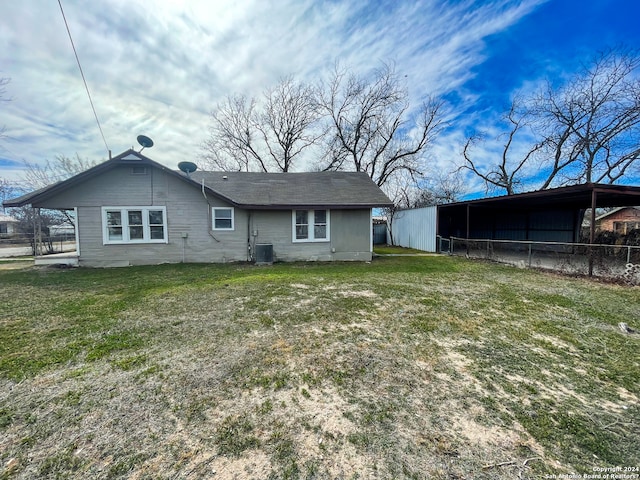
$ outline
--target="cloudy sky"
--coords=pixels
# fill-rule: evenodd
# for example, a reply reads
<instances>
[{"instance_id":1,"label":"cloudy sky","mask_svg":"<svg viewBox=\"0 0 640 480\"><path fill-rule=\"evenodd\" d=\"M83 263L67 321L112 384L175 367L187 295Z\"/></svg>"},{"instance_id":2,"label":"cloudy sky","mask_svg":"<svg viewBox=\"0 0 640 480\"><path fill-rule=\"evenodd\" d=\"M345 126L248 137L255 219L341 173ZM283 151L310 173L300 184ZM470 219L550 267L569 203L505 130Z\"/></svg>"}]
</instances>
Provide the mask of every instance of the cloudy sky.
<instances>
[{"instance_id":1,"label":"cloudy sky","mask_svg":"<svg viewBox=\"0 0 640 480\"><path fill-rule=\"evenodd\" d=\"M106 160L109 148L115 155L137 144L137 134L151 136L156 146L144 152L153 159L173 168L182 160L195 160L201 142L207 137L210 110L232 92L256 95L288 74L299 80L314 82L338 62L362 73L384 62L394 62L397 72L405 78L414 102L428 94L442 95L451 102L454 126L433 151L442 165L459 161L462 144L472 124L487 121L505 110L513 93L548 76L561 76L573 72L582 60L607 47L622 44L640 48L640 3L635 0L414 0L100 0L61 0L106 141L105 146L84 88L57 0L4 1L0 17L0 77L10 78L0 105L0 127L5 126L5 138L0 139L0 178L18 180L24 160L39 163L61 154Z\"/></svg>"}]
</instances>

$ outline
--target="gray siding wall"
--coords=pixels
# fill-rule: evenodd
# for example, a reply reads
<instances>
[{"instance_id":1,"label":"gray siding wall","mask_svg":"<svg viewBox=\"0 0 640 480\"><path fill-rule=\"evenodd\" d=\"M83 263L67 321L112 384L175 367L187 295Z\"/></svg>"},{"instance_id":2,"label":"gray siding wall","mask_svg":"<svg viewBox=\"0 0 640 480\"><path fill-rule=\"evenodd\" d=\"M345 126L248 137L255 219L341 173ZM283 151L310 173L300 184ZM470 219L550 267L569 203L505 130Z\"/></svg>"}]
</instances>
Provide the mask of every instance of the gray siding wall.
<instances>
[{"instance_id":1,"label":"gray siding wall","mask_svg":"<svg viewBox=\"0 0 640 480\"><path fill-rule=\"evenodd\" d=\"M356 210L330 210L330 242L294 242L292 238L292 210L264 211L251 211L250 216L250 230L252 249L257 244L273 244L274 260L279 261L312 261L353 260L370 261L372 256L371 251L371 213L369 209L360 209Z\"/></svg>"},{"instance_id":2,"label":"gray siding wall","mask_svg":"<svg viewBox=\"0 0 640 480\"><path fill-rule=\"evenodd\" d=\"M160 170L152 169L145 175L133 175L130 168L123 167L114 169L50 200L47 204L52 207L73 205L78 207L78 229L80 241L80 266L120 266L142 264L188 262L222 262L247 260L247 213L240 209L235 209L235 231L211 231L210 206L230 206L211 196L205 199L201 191ZM119 245L103 244L102 206L165 206L167 215L168 243L123 244Z\"/></svg>"},{"instance_id":3,"label":"gray siding wall","mask_svg":"<svg viewBox=\"0 0 640 480\"><path fill-rule=\"evenodd\" d=\"M371 213L369 209L353 210L332 210L330 214L330 242L297 243L292 241L292 210L266 211L248 211L238 208L234 208L234 231L211 231L211 207L226 207L231 206L210 195L206 199L200 190L160 170L149 168L146 175L132 174L131 167L119 167L87 181L47 201L47 208L64 208L77 207L80 244L80 266L123 266L141 264L247 261L250 255L249 246L255 247L255 243L273 243L275 259L283 261L312 260L371 260ZM165 206L167 215L168 243L123 244L119 245L103 244L102 206Z\"/></svg>"}]
</instances>

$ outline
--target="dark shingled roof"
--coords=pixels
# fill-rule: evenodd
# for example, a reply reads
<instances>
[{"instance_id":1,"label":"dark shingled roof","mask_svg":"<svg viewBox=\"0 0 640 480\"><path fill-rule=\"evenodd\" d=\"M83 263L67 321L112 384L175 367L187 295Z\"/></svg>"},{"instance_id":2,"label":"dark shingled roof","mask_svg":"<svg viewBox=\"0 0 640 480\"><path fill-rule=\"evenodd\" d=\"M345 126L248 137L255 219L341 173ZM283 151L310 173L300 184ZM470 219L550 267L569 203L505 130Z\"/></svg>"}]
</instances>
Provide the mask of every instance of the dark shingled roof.
<instances>
[{"instance_id":1,"label":"dark shingled roof","mask_svg":"<svg viewBox=\"0 0 640 480\"><path fill-rule=\"evenodd\" d=\"M68 179L14 199L4 201L6 207L14 207L30 204L46 208L47 199L109 169L124 165L149 165L181 179L197 188L202 188L203 181L206 192L239 207L259 209L318 208L341 208L345 209L382 207L393 205L390 200L370 178L366 173L346 172L269 173L241 172L209 172L199 171L192 173L189 178L181 172L170 169L133 150L127 150L121 154L88 170Z\"/></svg>"},{"instance_id":2,"label":"dark shingled roof","mask_svg":"<svg viewBox=\"0 0 640 480\"><path fill-rule=\"evenodd\" d=\"M387 206L393 204L365 172L317 172L293 173L222 172L198 172L191 173L191 178L199 183L203 181L206 187L237 205L249 208L308 208L315 207L338 208L369 208Z\"/></svg>"}]
</instances>

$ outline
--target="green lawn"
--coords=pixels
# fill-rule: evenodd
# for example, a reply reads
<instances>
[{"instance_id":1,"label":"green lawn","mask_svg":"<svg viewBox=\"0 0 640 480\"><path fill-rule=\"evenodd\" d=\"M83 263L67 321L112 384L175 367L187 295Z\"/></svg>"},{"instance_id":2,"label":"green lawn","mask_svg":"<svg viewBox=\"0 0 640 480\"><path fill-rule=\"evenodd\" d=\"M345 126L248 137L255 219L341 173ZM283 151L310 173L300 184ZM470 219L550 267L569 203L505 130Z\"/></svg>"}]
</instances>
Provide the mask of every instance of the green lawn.
<instances>
[{"instance_id":1,"label":"green lawn","mask_svg":"<svg viewBox=\"0 0 640 480\"><path fill-rule=\"evenodd\" d=\"M113 269L0 269L0 478L219 478L322 479L329 478L484 479L538 478L572 472L593 474L595 467L640 467L640 335L621 332L619 321L640 331L640 289L442 256L438 257L380 257L369 263L242 265L170 265Z\"/></svg>"}]
</instances>

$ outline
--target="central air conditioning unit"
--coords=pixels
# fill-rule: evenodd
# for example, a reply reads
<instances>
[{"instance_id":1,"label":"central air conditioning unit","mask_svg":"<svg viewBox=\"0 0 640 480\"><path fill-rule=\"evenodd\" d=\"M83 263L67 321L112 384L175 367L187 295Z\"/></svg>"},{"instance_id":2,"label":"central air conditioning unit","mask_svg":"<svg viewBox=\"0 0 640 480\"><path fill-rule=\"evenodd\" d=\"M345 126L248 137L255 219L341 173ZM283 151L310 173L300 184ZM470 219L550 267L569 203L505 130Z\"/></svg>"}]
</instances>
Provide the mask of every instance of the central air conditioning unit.
<instances>
[{"instance_id":1,"label":"central air conditioning unit","mask_svg":"<svg viewBox=\"0 0 640 480\"><path fill-rule=\"evenodd\" d=\"M255 264L260 265L267 265L273 263L273 244L255 244Z\"/></svg>"}]
</instances>

